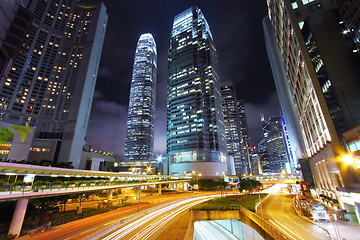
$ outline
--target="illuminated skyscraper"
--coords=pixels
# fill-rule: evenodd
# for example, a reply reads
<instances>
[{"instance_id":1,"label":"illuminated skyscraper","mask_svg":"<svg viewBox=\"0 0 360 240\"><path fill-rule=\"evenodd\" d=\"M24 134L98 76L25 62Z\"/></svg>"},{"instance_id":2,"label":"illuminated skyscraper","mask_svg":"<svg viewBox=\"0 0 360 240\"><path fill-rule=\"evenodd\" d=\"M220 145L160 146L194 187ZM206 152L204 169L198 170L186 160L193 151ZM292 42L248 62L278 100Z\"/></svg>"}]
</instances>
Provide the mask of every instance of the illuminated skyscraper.
<instances>
[{"instance_id":1,"label":"illuminated skyscraper","mask_svg":"<svg viewBox=\"0 0 360 240\"><path fill-rule=\"evenodd\" d=\"M282 122L282 116L274 116L269 119L269 135L265 138L266 144L266 149L268 156L269 162L269 166L272 173L280 173L283 171L288 171L290 174L290 167L285 146Z\"/></svg>"},{"instance_id":2,"label":"illuminated skyscraper","mask_svg":"<svg viewBox=\"0 0 360 240\"><path fill-rule=\"evenodd\" d=\"M57 1L53 0L43 1L25 1L25 8L34 14L34 18L20 52L14 60L9 72L0 84L0 98L1 102L0 119L6 122L23 125L27 122L32 126L36 127L35 137L28 157L30 161L47 159L56 162L72 162L75 168L84 168L80 163L82 148L84 144L100 60L103 42L108 18L104 4L100 1L72 0Z\"/></svg>"},{"instance_id":3,"label":"illuminated skyscraper","mask_svg":"<svg viewBox=\"0 0 360 240\"><path fill-rule=\"evenodd\" d=\"M246 119L244 102L240 100L237 100L235 87L231 81L221 82L221 91L223 111L225 127L226 138L228 155L233 156L234 158L234 162L236 175L250 174L250 167L248 158L247 129L247 124Z\"/></svg>"},{"instance_id":4,"label":"illuminated skyscraper","mask_svg":"<svg viewBox=\"0 0 360 240\"><path fill-rule=\"evenodd\" d=\"M138 41L135 56L131 85L129 104L127 123L127 132L125 146L125 160L130 161L145 161L149 162L153 156L154 134L154 115L155 111L156 89L157 65L157 53L155 40L149 32L141 35Z\"/></svg>"},{"instance_id":5,"label":"illuminated skyscraper","mask_svg":"<svg viewBox=\"0 0 360 240\"><path fill-rule=\"evenodd\" d=\"M240 125L242 142L241 146L242 150L242 161L247 163L247 172L248 174L252 173L251 157L250 140L248 133L248 126L246 114L245 104L244 100L237 100L237 106L239 114Z\"/></svg>"},{"instance_id":6,"label":"illuminated skyscraper","mask_svg":"<svg viewBox=\"0 0 360 240\"><path fill-rule=\"evenodd\" d=\"M167 110L167 154L169 162L169 174L182 174L192 172L206 176L214 176L222 174L227 171L226 157L227 151L218 72L217 67L217 56L210 28L201 10L193 6L175 17L171 34L168 59L168 75Z\"/></svg>"},{"instance_id":7,"label":"illuminated skyscraper","mask_svg":"<svg viewBox=\"0 0 360 240\"><path fill-rule=\"evenodd\" d=\"M358 12L356 5L349 5L350 1L314 0L267 0L269 11L269 18L264 21L265 33L268 51L278 91L282 93L281 102L285 102L288 98L295 108L303 138L304 144L298 141L300 149L295 145L291 146L297 149L294 156L299 157L299 162L309 161L315 181L317 195L323 194L333 199L337 199L341 208L354 212L358 203L356 198L347 200L347 196L352 196L359 191L360 178L358 172L359 166L347 164L341 160L348 150L344 143L344 133L360 126L360 70L359 66L360 60L356 47L356 26L347 28L358 21L350 18L352 14ZM293 111L289 105L282 105L287 124L297 120L291 116ZM335 2L344 3L340 9L336 9ZM360 211L356 210L356 215L360 216ZM348 31L353 32L348 37ZM343 20L340 15L346 16Z\"/></svg>"}]
</instances>

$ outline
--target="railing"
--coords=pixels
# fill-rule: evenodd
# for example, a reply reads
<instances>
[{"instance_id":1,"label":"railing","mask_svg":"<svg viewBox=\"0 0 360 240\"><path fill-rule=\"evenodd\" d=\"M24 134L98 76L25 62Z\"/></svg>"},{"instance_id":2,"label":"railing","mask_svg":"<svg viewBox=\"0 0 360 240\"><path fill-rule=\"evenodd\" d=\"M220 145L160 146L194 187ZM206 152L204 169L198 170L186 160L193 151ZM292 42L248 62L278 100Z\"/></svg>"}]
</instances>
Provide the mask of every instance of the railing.
<instances>
[{"instance_id":1,"label":"railing","mask_svg":"<svg viewBox=\"0 0 360 240\"><path fill-rule=\"evenodd\" d=\"M160 181L156 181L152 180L146 181L116 182L107 181L103 184L89 183L91 182L83 183L60 184L52 185L51 183L42 185L34 185L30 186L22 185L12 186L9 184L7 184L0 189L0 193L3 192L11 193L16 192L37 192L48 191L59 190L57 191L64 190L69 190L78 189L91 188L118 187L132 185L149 185L168 184L180 182L188 182L188 180L181 179L177 180L169 179L163 179Z\"/></svg>"},{"instance_id":2,"label":"railing","mask_svg":"<svg viewBox=\"0 0 360 240\"><path fill-rule=\"evenodd\" d=\"M239 210L246 214L252 221L260 227L266 232L273 238L277 240L289 240L292 238L287 237L284 233L280 231L265 220L263 219L253 212L252 212L244 207L240 206L239 205Z\"/></svg>"},{"instance_id":3,"label":"railing","mask_svg":"<svg viewBox=\"0 0 360 240\"><path fill-rule=\"evenodd\" d=\"M147 214L162 208L164 208L164 207L175 203L181 201L181 199L180 199L178 200L177 200L160 205L161 206L156 206L141 212L135 214L129 217L122 219L115 223L99 231L92 234L93 235L88 236L82 240L97 240L109 234L115 230L126 224L131 222Z\"/></svg>"},{"instance_id":4,"label":"railing","mask_svg":"<svg viewBox=\"0 0 360 240\"><path fill-rule=\"evenodd\" d=\"M44 188L39 191L31 189L17 189L20 191L0 191L0 201L15 200L19 198L34 198L42 196L43 197L47 196L49 197L57 195L63 195L77 193L81 193L89 191L108 190L118 188L122 188L142 186L147 186L163 184L171 184L188 182L188 180L179 180L175 181L168 180L170 181L158 182L148 182L128 183L109 185L86 186L68 187L56 187L50 186L50 188Z\"/></svg>"},{"instance_id":5,"label":"railing","mask_svg":"<svg viewBox=\"0 0 360 240\"><path fill-rule=\"evenodd\" d=\"M196 210L205 211L238 211L240 212L248 218L255 224L263 230L274 239L279 240L288 240L292 239L290 238L285 234L272 225L266 220L265 220L260 217L255 213L242 206L238 205L229 205L227 206L211 206L210 208L206 209L198 209Z\"/></svg>"}]
</instances>

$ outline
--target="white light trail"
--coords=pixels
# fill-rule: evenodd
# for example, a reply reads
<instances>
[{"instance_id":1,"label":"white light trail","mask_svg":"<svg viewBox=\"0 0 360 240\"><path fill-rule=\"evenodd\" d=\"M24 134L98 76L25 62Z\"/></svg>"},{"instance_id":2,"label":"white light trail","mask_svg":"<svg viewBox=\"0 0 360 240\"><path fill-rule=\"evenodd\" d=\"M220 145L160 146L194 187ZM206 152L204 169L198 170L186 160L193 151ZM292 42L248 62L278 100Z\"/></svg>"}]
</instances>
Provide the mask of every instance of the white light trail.
<instances>
[{"instance_id":1,"label":"white light trail","mask_svg":"<svg viewBox=\"0 0 360 240\"><path fill-rule=\"evenodd\" d=\"M140 239L144 240L149 238L157 231L174 218L179 214L193 206L194 206L207 200L209 199L203 199L201 200L185 205L187 206L182 206L182 207L164 216L153 223L148 227L143 230L130 239L135 240Z\"/></svg>"},{"instance_id":2,"label":"white light trail","mask_svg":"<svg viewBox=\"0 0 360 240\"><path fill-rule=\"evenodd\" d=\"M298 239L304 240L304 239L300 237L300 236L296 234L288 228L275 219L274 220L278 223L276 223L270 219L270 222L273 224L284 233L291 238L295 240L298 240L292 236L287 232L283 229L285 228L288 231L295 235L297 238L298 236Z\"/></svg>"},{"instance_id":3,"label":"white light trail","mask_svg":"<svg viewBox=\"0 0 360 240\"><path fill-rule=\"evenodd\" d=\"M109 235L101 239L108 240L112 239L115 240L122 239L122 238L143 225L163 214L180 206L191 202L200 200L201 198L204 202L205 201L218 195L214 196L205 196L194 198L184 200L157 210L121 228Z\"/></svg>"}]
</instances>

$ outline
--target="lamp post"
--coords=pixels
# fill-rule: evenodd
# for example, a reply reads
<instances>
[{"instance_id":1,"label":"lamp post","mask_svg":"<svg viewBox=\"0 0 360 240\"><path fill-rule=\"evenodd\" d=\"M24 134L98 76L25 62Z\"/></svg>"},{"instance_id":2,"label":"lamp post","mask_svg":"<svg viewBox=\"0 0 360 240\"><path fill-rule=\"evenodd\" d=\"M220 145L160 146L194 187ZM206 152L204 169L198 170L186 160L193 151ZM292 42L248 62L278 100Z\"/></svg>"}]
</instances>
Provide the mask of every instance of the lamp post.
<instances>
[{"instance_id":1,"label":"lamp post","mask_svg":"<svg viewBox=\"0 0 360 240\"><path fill-rule=\"evenodd\" d=\"M147 173L148 175L150 173L151 175L152 171L151 165L149 165L149 167L148 165L146 169Z\"/></svg>"}]
</instances>

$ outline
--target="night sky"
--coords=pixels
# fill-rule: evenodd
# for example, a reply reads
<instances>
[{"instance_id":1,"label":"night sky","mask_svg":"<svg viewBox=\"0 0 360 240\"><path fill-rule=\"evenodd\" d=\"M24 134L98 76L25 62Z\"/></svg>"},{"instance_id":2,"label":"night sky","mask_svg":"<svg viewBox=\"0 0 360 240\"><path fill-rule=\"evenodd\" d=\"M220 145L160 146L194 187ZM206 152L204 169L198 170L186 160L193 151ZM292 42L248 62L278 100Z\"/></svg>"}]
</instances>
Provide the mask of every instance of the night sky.
<instances>
[{"instance_id":1,"label":"night sky","mask_svg":"<svg viewBox=\"0 0 360 240\"><path fill-rule=\"evenodd\" d=\"M237 0L201 0L197 1L179 0L138 0L126 1L104 0L109 17L92 109L87 135L87 142L96 148L113 152L117 155L123 155L126 132L126 122L133 62L137 41L141 34L149 32L154 36L157 45L158 57L158 66L156 112L155 121L155 139L154 154L166 154L166 96L167 74L167 54L170 34L174 16L182 12L193 5L197 5L203 12L210 26L218 54L220 81L233 81L237 90L237 98L245 100L251 144L255 146L262 137L260 118L260 110L264 112L266 118L279 113L279 105L264 42L262 20L267 14L266 0L241 1Z\"/></svg>"}]
</instances>

